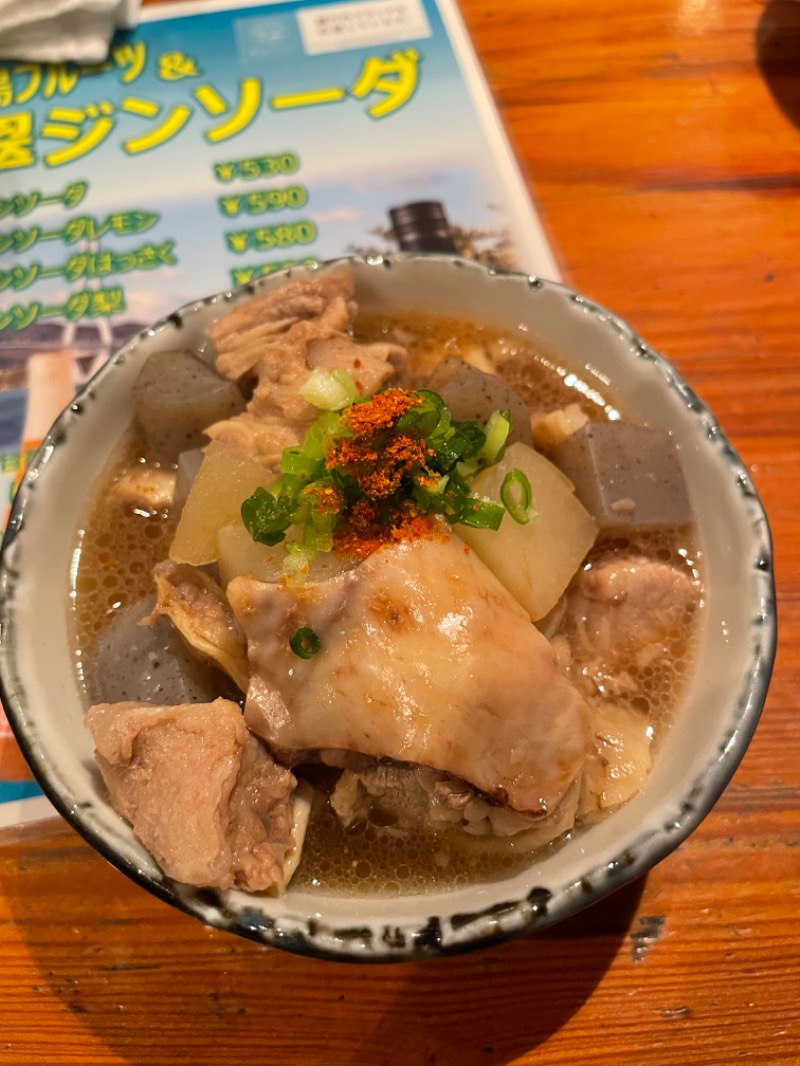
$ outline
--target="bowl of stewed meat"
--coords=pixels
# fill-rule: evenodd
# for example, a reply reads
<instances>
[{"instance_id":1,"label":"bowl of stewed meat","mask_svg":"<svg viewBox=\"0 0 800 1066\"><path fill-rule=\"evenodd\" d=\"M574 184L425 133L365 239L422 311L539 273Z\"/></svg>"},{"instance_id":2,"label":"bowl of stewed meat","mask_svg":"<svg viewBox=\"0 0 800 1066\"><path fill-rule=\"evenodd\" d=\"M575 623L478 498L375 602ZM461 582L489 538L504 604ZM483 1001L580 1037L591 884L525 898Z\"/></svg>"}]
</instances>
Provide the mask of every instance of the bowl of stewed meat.
<instances>
[{"instance_id":1,"label":"bowl of stewed meat","mask_svg":"<svg viewBox=\"0 0 800 1066\"><path fill-rule=\"evenodd\" d=\"M445 256L401 256L295 268L182 308L133 339L102 368L58 419L21 483L3 545L1 670L5 705L24 754L57 810L104 856L145 888L208 923L269 945L326 958L374 961L419 959L477 947L546 927L642 874L676 847L710 810L737 767L760 715L775 652L770 530L750 477L715 419L672 366L612 313L561 285Z\"/></svg>"}]
</instances>

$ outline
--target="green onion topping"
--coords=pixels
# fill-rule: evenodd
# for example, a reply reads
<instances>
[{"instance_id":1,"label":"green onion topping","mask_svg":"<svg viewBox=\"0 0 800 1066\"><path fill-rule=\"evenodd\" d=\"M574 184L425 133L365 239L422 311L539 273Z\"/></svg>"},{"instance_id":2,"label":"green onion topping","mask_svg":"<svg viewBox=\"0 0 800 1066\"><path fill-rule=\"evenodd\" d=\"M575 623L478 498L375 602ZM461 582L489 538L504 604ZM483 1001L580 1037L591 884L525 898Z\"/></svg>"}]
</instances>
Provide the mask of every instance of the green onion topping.
<instances>
[{"instance_id":1,"label":"green onion topping","mask_svg":"<svg viewBox=\"0 0 800 1066\"><path fill-rule=\"evenodd\" d=\"M255 540L271 546L282 542L293 526L291 543L303 548L304 559L292 561L284 571L288 580L300 577L315 553L336 550L346 555L365 556L383 543L429 531L435 515L450 524L497 530L507 509L518 523L528 521L535 513L530 508L530 484L520 471L514 471L503 481L502 504L473 495L471 484L475 474L501 460L511 428L509 411L495 411L485 425L453 419L441 396L429 390L388 389L369 397L356 398L354 381L345 371L314 370L300 392L306 400L324 409L307 431L302 444L283 450L280 475L269 491L259 488L240 508L244 524Z\"/></svg>"},{"instance_id":2,"label":"green onion topping","mask_svg":"<svg viewBox=\"0 0 800 1066\"><path fill-rule=\"evenodd\" d=\"M511 417L509 411L494 411L487 422L485 431L486 439L479 453L479 457L483 460L485 465L491 465L499 461L504 452L507 438L511 429Z\"/></svg>"},{"instance_id":3,"label":"green onion topping","mask_svg":"<svg viewBox=\"0 0 800 1066\"><path fill-rule=\"evenodd\" d=\"M321 643L317 635L314 630L308 627L300 627L289 640L290 647L294 654L303 659L309 659L321 650Z\"/></svg>"},{"instance_id":4,"label":"green onion topping","mask_svg":"<svg viewBox=\"0 0 800 1066\"><path fill-rule=\"evenodd\" d=\"M522 470L515 468L506 475L502 484L500 494L503 505L514 521L520 524L525 524L539 517L537 511L531 506L532 492L530 481Z\"/></svg>"},{"instance_id":5,"label":"green onion topping","mask_svg":"<svg viewBox=\"0 0 800 1066\"><path fill-rule=\"evenodd\" d=\"M299 390L301 397L314 406L327 411L338 411L353 403L357 395L357 391L354 381L347 371L341 369L329 370L322 368L316 368L311 373L308 379Z\"/></svg>"}]
</instances>

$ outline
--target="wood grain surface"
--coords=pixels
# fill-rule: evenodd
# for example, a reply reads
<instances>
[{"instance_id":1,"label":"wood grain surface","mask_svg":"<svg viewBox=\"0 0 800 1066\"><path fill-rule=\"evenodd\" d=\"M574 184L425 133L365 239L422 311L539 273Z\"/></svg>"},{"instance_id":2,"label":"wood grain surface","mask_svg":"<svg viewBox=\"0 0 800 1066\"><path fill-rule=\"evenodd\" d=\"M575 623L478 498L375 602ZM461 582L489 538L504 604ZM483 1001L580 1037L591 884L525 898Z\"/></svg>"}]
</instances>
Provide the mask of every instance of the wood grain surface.
<instances>
[{"instance_id":1,"label":"wood grain surface","mask_svg":"<svg viewBox=\"0 0 800 1066\"><path fill-rule=\"evenodd\" d=\"M715 809L685 844L641 881L547 933L453 960L374 968L307 961L214 932L143 893L63 827L43 827L0 847L0 1065L115 1064L402 1066L535 1066L724 1066L730 1062L800 1065L800 301L800 3L750 0L462 0L463 12L565 274L572 285L615 309L675 363L714 410L752 471L772 521L777 561L780 643L774 679L761 724L740 769Z\"/></svg>"}]
</instances>

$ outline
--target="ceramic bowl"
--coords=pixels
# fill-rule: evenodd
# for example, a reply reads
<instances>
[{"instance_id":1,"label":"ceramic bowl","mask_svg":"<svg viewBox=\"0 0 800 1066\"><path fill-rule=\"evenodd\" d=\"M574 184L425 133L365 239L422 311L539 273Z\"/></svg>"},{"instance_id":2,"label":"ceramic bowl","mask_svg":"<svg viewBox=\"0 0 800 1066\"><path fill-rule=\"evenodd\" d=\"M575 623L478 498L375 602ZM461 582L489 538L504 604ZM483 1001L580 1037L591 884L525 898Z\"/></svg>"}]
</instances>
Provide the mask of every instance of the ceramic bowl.
<instances>
[{"instance_id":1,"label":"ceramic bowl","mask_svg":"<svg viewBox=\"0 0 800 1066\"><path fill-rule=\"evenodd\" d=\"M605 388L607 382L648 423L671 430L679 444L706 565L705 620L695 675L642 791L625 806L518 875L490 883L398 899L329 897L291 889L281 899L189 888L164 876L105 798L96 774L67 626L68 580L78 526L92 485L131 418L131 387L146 356L159 349L201 346L209 323L236 304L315 268L294 269L184 307L136 337L108 362L57 420L28 471L15 502L3 549L0 659L5 702L17 738L45 792L62 815L107 859L147 890L209 924L269 945L319 957L363 961L405 960L444 955L486 945L546 927L640 876L680 844L708 812L730 779L749 742L765 698L774 652L776 619L768 523L749 475L713 416L669 363L613 314L563 286L523 275L502 273L446 256L351 259L360 306L429 311L479 320L518 332Z\"/></svg>"}]
</instances>

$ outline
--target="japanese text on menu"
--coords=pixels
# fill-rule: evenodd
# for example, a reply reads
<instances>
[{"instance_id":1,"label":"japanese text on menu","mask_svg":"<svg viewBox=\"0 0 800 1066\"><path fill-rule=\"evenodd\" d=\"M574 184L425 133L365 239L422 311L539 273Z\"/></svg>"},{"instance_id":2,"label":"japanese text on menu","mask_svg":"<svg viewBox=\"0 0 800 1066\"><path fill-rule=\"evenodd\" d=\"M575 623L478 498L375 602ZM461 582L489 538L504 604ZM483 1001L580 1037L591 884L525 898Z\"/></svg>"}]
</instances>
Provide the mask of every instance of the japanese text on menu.
<instances>
[{"instance_id":1,"label":"japanese text on menu","mask_svg":"<svg viewBox=\"0 0 800 1066\"><path fill-rule=\"evenodd\" d=\"M416 48L404 48L359 60L350 84L320 85L292 95L268 95L262 77L240 77L235 98L226 97L205 77L195 57L179 50L150 53L146 42L134 41L116 46L103 67L76 69L65 65L17 64L0 68L0 175L36 166L57 175L63 165L85 159L89 170L92 153L110 140L130 158L155 151L177 138L199 134L210 146L231 143L267 109L276 112L359 100L370 118L379 121L403 107L417 91L422 57ZM90 181L80 179L55 188L32 189L0 199L0 252L9 264L0 270L0 293L12 295L0 310L0 331L21 331L39 320L62 318L71 321L114 316L126 310L123 275L177 264L180 252L173 239L147 240L146 234L161 218L143 204L100 217L79 210L90 195ZM222 186L237 179L253 182L270 178L272 183L242 193L218 195L217 210L231 225L224 235L228 253L243 256L281 256L230 270L232 284L241 284L295 262L308 262L313 256L297 254L317 238L316 224L302 213L308 202L308 189L295 179L301 161L294 151L214 163L214 179ZM113 100L104 95L88 104L70 106L70 96L80 78L111 71L118 91ZM150 62L159 81L185 85L185 99L168 106L137 91L137 82ZM24 297L36 282L52 278L82 286L57 304ZM68 214L61 225L45 227L36 223L36 208L57 204ZM64 244L64 261L47 265L37 261L36 250L47 241ZM92 247L107 234L130 242L125 252ZM39 123L29 106L34 100L48 104Z\"/></svg>"}]
</instances>

